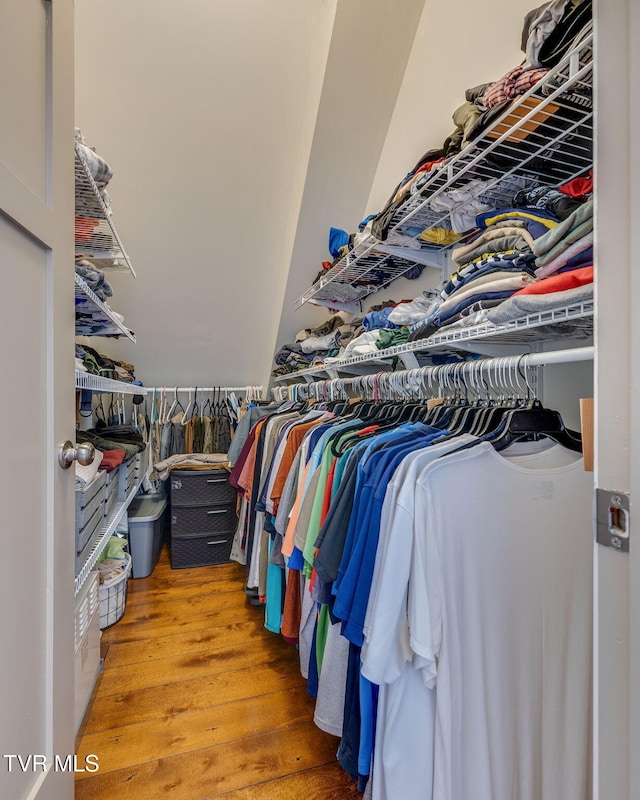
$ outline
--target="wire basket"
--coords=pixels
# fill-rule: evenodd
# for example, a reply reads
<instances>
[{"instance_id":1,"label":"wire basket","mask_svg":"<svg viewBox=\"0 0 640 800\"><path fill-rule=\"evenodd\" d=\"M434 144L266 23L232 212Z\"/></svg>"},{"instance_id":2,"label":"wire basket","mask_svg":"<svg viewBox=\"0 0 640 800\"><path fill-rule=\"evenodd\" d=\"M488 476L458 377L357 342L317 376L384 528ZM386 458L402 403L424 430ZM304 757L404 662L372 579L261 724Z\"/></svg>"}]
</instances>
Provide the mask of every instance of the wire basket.
<instances>
[{"instance_id":1,"label":"wire basket","mask_svg":"<svg viewBox=\"0 0 640 800\"><path fill-rule=\"evenodd\" d=\"M99 619L100 629L103 630L117 623L125 612L128 582L132 569L132 560L129 554L125 552L121 571L118 575L102 583L99 588Z\"/></svg>"}]
</instances>

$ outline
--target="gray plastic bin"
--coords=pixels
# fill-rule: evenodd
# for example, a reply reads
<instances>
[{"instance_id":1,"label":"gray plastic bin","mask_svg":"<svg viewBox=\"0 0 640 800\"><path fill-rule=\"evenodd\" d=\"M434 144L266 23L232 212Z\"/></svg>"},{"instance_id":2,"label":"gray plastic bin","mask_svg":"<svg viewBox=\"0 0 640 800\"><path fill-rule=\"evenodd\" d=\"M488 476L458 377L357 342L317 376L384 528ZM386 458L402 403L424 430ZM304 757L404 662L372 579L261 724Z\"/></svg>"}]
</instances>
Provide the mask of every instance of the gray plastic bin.
<instances>
[{"instance_id":1,"label":"gray plastic bin","mask_svg":"<svg viewBox=\"0 0 640 800\"><path fill-rule=\"evenodd\" d=\"M157 562L162 545L164 517L167 501L158 495L151 495L133 499L128 510L129 542L132 559L132 578L139 578L147 577L153 570Z\"/></svg>"}]
</instances>

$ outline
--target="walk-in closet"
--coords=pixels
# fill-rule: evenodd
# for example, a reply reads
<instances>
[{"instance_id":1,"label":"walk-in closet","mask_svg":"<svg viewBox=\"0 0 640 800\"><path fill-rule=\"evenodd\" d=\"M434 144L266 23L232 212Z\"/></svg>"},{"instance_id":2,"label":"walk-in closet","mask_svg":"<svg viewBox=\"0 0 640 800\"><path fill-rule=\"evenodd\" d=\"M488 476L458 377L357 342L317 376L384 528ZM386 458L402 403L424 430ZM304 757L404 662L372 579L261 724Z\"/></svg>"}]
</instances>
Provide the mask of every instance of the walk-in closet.
<instances>
[{"instance_id":1,"label":"walk-in closet","mask_svg":"<svg viewBox=\"0 0 640 800\"><path fill-rule=\"evenodd\" d=\"M632 268L640 224L637 184L640 9L630 0L451 0L261 0L155 3L150 0L6 0L0 12L0 258L6 285L0 303L5 434L0 703L0 796L9 800L298 800L633 800L640 796L640 563L634 542L639 412L640 289Z\"/></svg>"}]
</instances>

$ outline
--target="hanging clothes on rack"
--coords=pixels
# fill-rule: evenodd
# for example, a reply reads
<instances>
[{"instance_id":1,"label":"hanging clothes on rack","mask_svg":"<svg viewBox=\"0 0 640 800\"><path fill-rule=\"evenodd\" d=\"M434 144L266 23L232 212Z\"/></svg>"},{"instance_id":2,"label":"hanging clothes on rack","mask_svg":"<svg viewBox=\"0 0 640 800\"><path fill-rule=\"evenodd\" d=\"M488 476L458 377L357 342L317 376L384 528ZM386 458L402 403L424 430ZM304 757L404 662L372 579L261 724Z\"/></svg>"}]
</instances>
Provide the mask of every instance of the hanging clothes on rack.
<instances>
[{"instance_id":1,"label":"hanging clothes on rack","mask_svg":"<svg viewBox=\"0 0 640 800\"><path fill-rule=\"evenodd\" d=\"M301 671L316 702L315 723L341 739L337 758L363 789L370 777L373 798L475 798L497 800L557 797L584 800L588 770L588 740L574 736L574 730L588 730L590 703L591 482L582 465L579 436L566 428L559 414L540 407L527 374L535 356L451 365L350 381L355 394L370 388L374 400L347 400L340 380L313 387L317 404L291 399L265 413L251 428L230 476L243 499L233 554L244 552L248 567L246 591L265 606L265 627L299 645ZM449 399L437 405L424 402L426 380Z\"/></svg>"},{"instance_id":2,"label":"hanging clothes on rack","mask_svg":"<svg viewBox=\"0 0 640 800\"><path fill-rule=\"evenodd\" d=\"M193 463L203 465L225 461L221 456L226 455L232 446L233 434L243 410L262 394L262 387L214 387L210 388L190 387L158 387L147 390L151 398L150 429L155 454L154 465L157 475L165 475L169 469L177 464ZM169 405L167 394L173 397L173 403ZM246 399L241 405L238 395ZM180 398L181 394L184 400L184 406Z\"/></svg>"}]
</instances>

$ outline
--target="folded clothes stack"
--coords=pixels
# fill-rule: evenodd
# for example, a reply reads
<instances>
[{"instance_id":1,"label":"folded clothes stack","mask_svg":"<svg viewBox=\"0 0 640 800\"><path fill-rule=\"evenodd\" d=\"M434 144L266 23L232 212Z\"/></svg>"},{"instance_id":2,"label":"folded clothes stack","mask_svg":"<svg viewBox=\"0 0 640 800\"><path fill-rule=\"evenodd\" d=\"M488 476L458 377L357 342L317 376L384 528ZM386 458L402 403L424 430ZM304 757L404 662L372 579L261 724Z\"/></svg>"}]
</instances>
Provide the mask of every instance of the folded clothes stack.
<instances>
[{"instance_id":1,"label":"folded clothes stack","mask_svg":"<svg viewBox=\"0 0 640 800\"><path fill-rule=\"evenodd\" d=\"M120 461L129 459L145 449L146 445L141 434L129 426L117 426L123 430L108 429L95 429L76 432L76 438L78 442L84 442L92 444L103 453L103 462L108 455L108 451L124 451L125 455ZM109 461L105 462L110 463L113 469L113 462Z\"/></svg>"},{"instance_id":2,"label":"folded clothes stack","mask_svg":"<svg viewBox=\"0 0 640 800\"><path fill-rule=\"evenodd\" d=\"M514 207L485 212L476 217L474 225L481 230L452 252L452 258L457 268L446 282L423 318L413 323L409 341L427 338L442 327L456 322L466 315L475 314L479 309L493 307L535 280L535 257L531 250L536 239L557 223L556 218L547 211L524 207L520 208Z\"/></svg>"},{"instance_id":3,"label":"folded clothes stack","mask_svg":"<svg viewBox=\"0 0 640 800\"><path fill-rule=\"evenodd\" d=\"M89 260L80 256L76 258L75 265L75 271L98 297L103 303L114 294L111 286L107 280L104 272L97 267Z\"/></svg>"},{"instance_id":4,"label":"folded clothes stack","mask_svg":"<svg viewBox=\"0 0 640 800\"><path fill-rule=\"evenodd\" d=\"M97 474L98 470L102 468L103 454L100 450L96 448L91 464L84 466L79 464L77 460L74 462L75 470L75 484L77 488L83 488L92 482Z\"/></svg>"},{"instance_id":5,"label":"folded clothes stack","mask_svg":"<svg viewBox=\"0 0 640 800\"><path fill-rule=\"evenodd\" d=\"M288 374L312 366L319 366L340 359L377 351L379 341L391 342L400 339L405 340L408 333L389 318L397 305L395 301L389 300L382 304L372 306L364 316L345 324L343 317L336 315L331 317L320 326L299 331L295 342L282 346L275 357L276 368L272 372L274 377Z\"/></svg>"},{"instance_id":6,"label":"folded clothes stack","mask_svg":"<svg viewBox=\"0 0 640 800\"><path fill-rule=\"evenodd\" d=\"M79 141L77 146L89 169L95 182L100 189L104 189L113 177L113 172L106 160L96 153L94 149Z\"/></svg>"},{"instance_id":7,"label":"folded clothes stack","mask_svg":"<svg viewBox=\"0 0 640 800\"><path fill-rule=\"evenodd\" d=\"M129 383L135 383L135 369L134 365L108 357L99 353L88 345L82 345L76 344L75 349L75 357L81 361L86 371L96 375Z\"/></svg>"},{"instance_id":8,"label":"folded clothes stack","mask_svg":"<svg viewBox=\"0 0 640 800\"><path fill-rule=\"evenodd\" d=\"M408 341L425 339L444 328L476 325L484 321L507 322L524 315L588 299L592 296L593 270L593 180L590 174L556 187L548 187L522 192L517 198L523 205L483 213L476 216L475 225L480 231L451 252L456 268L434 300L421 295L406 306L401 306L390 314L390 321L412 326Z\"/></svg>"},{"instance_id":9,"label":"folded clothes stack","mask_svg":"<svg viewBox=\"0 0 640 800\"><path fill-rule=\"evenodd\" d=\"M76 323L75 329L76 335L91 336L99 335L104 336L121 336L121 331L114 323L114 319L124 325L124 317L111 309L106 301L113 295L112 287L106 278L105 273L90 260L82 256L77 256L75 263L75 272L88 287L107 308L108 314L96 305L81 288L77 287L75 301Z\"/></svg>"},{"instance_id":10,"label":"folded clothes stack","mask_svg":"<svg viewBox=\"0 0 640 800\"><path fill-rule=\"evenodd\" d=\"M341 316L335 315L317 327L304 329L298 332L293 343L283 345L275 357L276 368L272 371L273 376L280 376L306 368L328 356L337 356L346 345L362 327L362 321L346 324Z\"/></svg>"},{"instance_id":11,"label":"folded clothes stack","mask_svg":"<svg viewBox=\"0 0 640 800\"><path fill-rule=\"evenodd\" d=\"M77 336L94 336L119 337L121 333L112 320L98 309L91 307L89 302L80 298L76 300L76 324L75 331ZM112 318L117 320L124 326L124 318L121 314L111 311Z\"/></svg>"}]
</instances>

